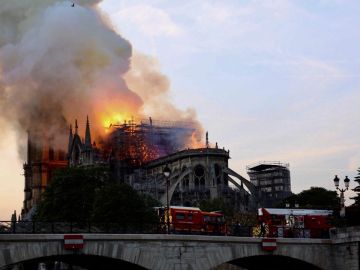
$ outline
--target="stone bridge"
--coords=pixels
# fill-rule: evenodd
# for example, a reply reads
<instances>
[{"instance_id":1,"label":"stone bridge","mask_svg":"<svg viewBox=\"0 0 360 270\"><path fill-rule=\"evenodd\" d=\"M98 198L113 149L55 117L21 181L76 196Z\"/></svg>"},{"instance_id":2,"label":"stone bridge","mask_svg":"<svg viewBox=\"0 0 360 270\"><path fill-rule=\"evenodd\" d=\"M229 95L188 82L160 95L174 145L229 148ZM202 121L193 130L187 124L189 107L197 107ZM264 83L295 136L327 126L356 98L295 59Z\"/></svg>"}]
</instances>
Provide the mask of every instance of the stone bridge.
<instances>
[{"instance_id":1,"label":"stone bridge","mask_svg":"<svg viewBox=\"0 0 360 270\"><path fill-rule=\"evenodd\" d=\"M280 238L276 239L276 248L272 251L264 250L262 238L223 236L175 235L139 235L83 234L84 240L84 247L79 250L64 250L64 234L6 234L0 235L0 269L25 269L21 265L46 261L62 261L92 269L138 269L172 269L176 270L189 269L259 269L296 269L359 270L359 253L360 229L354 227L340 230L338 229L331 232L331 239L292 239Z\"/></svg>"}]
</instances>

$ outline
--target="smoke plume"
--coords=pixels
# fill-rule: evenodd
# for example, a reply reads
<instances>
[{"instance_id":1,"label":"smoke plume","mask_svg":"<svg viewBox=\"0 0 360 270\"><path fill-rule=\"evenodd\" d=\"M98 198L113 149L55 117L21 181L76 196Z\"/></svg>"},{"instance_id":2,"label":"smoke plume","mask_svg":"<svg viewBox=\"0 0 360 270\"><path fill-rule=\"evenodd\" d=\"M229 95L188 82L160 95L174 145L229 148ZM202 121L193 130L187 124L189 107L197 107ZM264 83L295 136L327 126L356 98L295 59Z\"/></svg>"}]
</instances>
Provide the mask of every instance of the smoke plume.
<instances>
[{"instance_id":1,"label":"smoke plume","mask_svg":"<svg viewBox=\"0 0 360 270\"><path fill-rule=\"evenodd\" d=\"M165 115L173 120L194 121L195 113L191 110L184 112L177 109L173 106L167 96L170 83L166 77L159 72L154 59L139 54L133 57L131 44L112 29L109 22L96 6L101 1L95 0L77 0L73 8L72 2L61 0L34 0L30 1L18 0L0 0L0 122L4 121L18 132L19 138L23 138L26 130L34 130L52 137L64 133L64 123L71 123L76 117L84 123L86 115L89 116L97 135L101 135L103 126L110 122L132 117L140 118L149 113L155 118Z\"/></svg>"}]
</instances>

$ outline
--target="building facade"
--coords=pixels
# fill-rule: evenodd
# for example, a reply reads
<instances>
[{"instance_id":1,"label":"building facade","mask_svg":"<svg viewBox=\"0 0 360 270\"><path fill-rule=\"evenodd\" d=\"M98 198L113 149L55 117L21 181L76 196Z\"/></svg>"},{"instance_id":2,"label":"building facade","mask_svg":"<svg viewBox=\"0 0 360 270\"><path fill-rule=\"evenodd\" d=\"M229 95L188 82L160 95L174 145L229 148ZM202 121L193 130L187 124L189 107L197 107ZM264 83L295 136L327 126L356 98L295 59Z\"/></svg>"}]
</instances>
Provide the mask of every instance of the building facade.
<instances>
[{"instance_id":1,"label":"building facade","mask_svg":"<svg viewBox=\"0 0 360 270\"><path fill-rule=\"evenodd\" d=\"M27 215L41 199L41 195L45 190L45 189L50 182L55 170L67 167L68 163L66 156L66 152L57 147L58 143L54 138L50 137L45 134L34 131L28 131L27 160L23 165L25 178L23 206L21 216L26 219Z\"/></svg>"},{"instance_id":2,"label":"building facade","mask_svg":"<svg viewBox=\"0 0 360 270\"><path fill-rule=\"evenodd\" d=\"M247 166L247 172L250 178L250 182L255 186L261 195L262 207L274 207L283 200L288 197L292 195L291 188L291 182L290 175L289 164L286 164L278 162L261 162L255 165Z\"/></svg>"},{"instance_id":3,"label":"building facade","mask_svg":"<svg viewBox=\"0 0 360 270\"><path fill-rule=\"evenodd\" d=\"M134 171L134 173L127 175L125 181L135 189L141 192L149 194L166 206L168 197L170 205L198 206L202 200L206 200L220 198L240 212L252 211L256 208L256 204L253 199L254 197L244 189L241 178L236 180L227 173L228 167L229 151L222 149L206 147L208 148L191 149L183 150L161 158L151 161L141 168ZM171 175L167 181L162 173L166 165L171 169Z\"/></svg>"}]
</instances>

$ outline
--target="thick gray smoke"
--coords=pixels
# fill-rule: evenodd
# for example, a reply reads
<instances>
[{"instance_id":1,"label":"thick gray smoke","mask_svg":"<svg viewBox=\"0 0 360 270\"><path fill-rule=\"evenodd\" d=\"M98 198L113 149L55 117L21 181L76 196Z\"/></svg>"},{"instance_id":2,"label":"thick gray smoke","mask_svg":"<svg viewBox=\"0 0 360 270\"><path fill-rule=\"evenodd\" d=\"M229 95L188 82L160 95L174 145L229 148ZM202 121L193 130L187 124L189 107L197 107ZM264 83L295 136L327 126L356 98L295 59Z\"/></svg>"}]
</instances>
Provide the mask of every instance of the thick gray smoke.
<instances>
[{"instance_id":1,"label":"thick gray smoke","mask_svg":"<svg viewBox=\"0 0 360 270\"><path fill-rule=\"evenodd\" d=\"M0 0L0 120L12 125L21 137L28 130L35 130L53 137L64 131L64 123L72 122L74 118L84 119L88 113L95 127L99 127L107 114L112 114L108 110L117 110L122 113L138 116L144 111L143 98L147 99L152 94L140 95L147 90L138 88L134 91L130 90L124 78L129 69L132 52L131 44L112 29L95 5L101 1L91 0L77 0L73 8L71 1L57 0ZM192 114L177 118L193 118ZM156 96L164 94L156 92Z\"/></svg>"},{"instance_id":2,"label":"thick gray smoke","mask_svg":"<svg viewBox=\"0 0 360 270\"><path fill-rule=\"evenodd\" d=\"M122 76L128 69L131 53L131 44L106 25L99 12L91 7L96 1L79 1L73 8L70 1L57 1L43 0L31 1L15 0L10 1L2 0L0 7L0 89L1 115L19 127L19 131L34 130L46 133L50 136L59 134L63 129L64 123L63 119L71 121L76 117L81 117L85 118L86 114L95 115L94 108L99 109L98 102L103 102L109 99L119 99L118 105L126 107L128 103L135 108L139 108L142 104L141 98L127 88Z\"/></svg>"}]
</instances>

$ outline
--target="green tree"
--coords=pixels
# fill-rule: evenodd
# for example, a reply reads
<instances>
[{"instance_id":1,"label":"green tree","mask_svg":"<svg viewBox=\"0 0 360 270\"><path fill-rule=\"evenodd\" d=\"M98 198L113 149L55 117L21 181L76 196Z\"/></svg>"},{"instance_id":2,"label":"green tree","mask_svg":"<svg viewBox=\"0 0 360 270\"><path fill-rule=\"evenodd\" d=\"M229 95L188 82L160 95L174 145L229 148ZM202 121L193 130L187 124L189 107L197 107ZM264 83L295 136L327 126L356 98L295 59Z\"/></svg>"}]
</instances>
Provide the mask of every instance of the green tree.
<instances>
[{"instance_id":1,"label":"green tree","mask_svg":"<svg viewBox=\"0 0 360 270\"><path fill-rule=\"evenodd\" d=\"M92 215L92 220L95 222L116 223L133 226L139 224L144 224L157 221L157 218L152 208L157 201L151 200L146 196L138 193L127 184L120 184L110 183L103 188L97 195L94 204L94 209Z\"/></svg>"},{"instance_id":2,"label":"green tree","mask_svg":"<svg viewBox=\"0 0 360 270\"><path fill-rule=\"evenodd\" d=\"M226 203L223 199L219 198L215 198L217 199L202 200L200 203L200 204L199 208L203 211L211 212L212 211L222 211L224 214L226 218L232 218L234 214L234 209L230 204Z\"/></svg>"},{"instance_id":3,"label":"green tree","mask_svg":"<svg viewBox=\"0 0 360 270\"><path fill-rule=\"evenodd\" d=\"M117 184L110 180L108 168L98 167L96 168L68 168L57 172L52 181L44 193L33 220L44 221L58 221L115 223L133 226L137 224L143 224L158 221L153 208L158 202L146 195L140 194L134 190L127 184Z\"/></svg>"},{"instance_id":4,"label":"green tree","mask_svg":"<svg viewBox=\"0 0 360 270\"><path fill-rule=\"evenodd\" d=\"M66 221L79 222L90 221L91 214L93 209L94 200L97 194L109 180L108 170L105 168L98 167L94 168L68 168L56 171L51 183L48 186L43 194L42 199L38 206L37 211L34 217L35 220L50 221Z\"/></svg>"},{"instance_id":5,"label":"green tree","mask_svg":"<svg viewBox=\"0 0 360 270\"><path fill-rule=\"evenodd\" d=\"M339 198L336 191L331 191L321 187L312 187L309 189L303 191L298 194L293 195L287 198L280 203L279 207L285 207L286 203L288 203L293 207L297 203L300 208L313 209L335 209L339 208Z\"/></svg>"},{"instance_id":6,"label":"green tree","mask_svg":"<svg viewBox=\"0 0 360 270\"><path fill-rule=\"evenodd\" d=\"M355 182L357 182L357 186L353 189L351 189L357 193L357 195L356 196L351 198L352 199L355 201L352 206L355 207L360 207L360 168L358 168L357 173L357 175L355 177Z\"/></svg>"}]
</instances>

